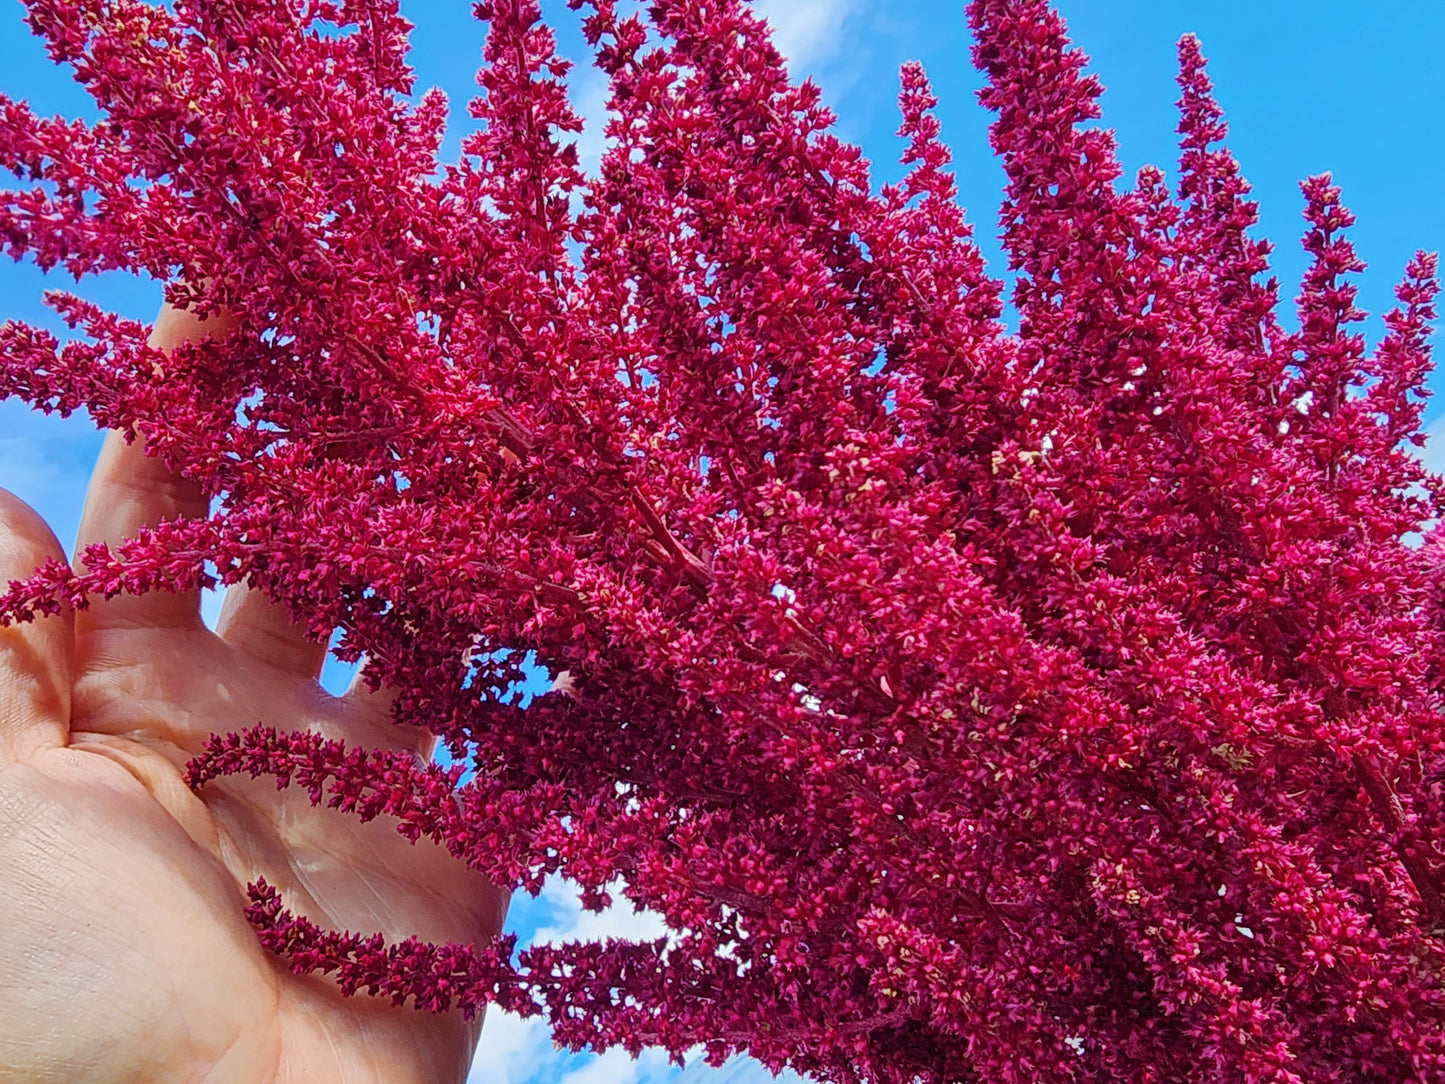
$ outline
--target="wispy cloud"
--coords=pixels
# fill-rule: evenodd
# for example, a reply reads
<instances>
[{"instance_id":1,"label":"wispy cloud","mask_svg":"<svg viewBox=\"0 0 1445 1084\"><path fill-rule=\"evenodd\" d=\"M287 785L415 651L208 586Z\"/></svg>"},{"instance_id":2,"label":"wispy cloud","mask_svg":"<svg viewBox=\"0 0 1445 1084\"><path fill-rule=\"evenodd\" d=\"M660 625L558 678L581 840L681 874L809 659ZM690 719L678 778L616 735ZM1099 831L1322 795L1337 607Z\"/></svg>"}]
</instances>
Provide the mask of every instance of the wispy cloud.
<instances>
[{"instance_id":1,"label":"wispy cloud","mask_svg":"<svg viewBox=\"0 0 1445 1084\"><path fill-rule=\"evenodd\" d=\"M669 1084L806 1084L806 1079L788 1070L776 1077L770 1073L756 1060L744 1057L735 1058L716 1068L708 1066L703 1058L698 1057L689 1064L687 1068L672 1080Z\"/></svg>"},{"instance_id":2,"label":"wispy cloud","mask_svg":"<svg viewBox=\"0 0 1445 1084\"><path fill-rule=\"evenodd\" d=\"M666 1055L659 1050L646 1050L637 1060L632 1059L622 1048L614 1048L570 1073L562 1079L561 1084L638 1084L644 1080L661 1082L672 1077Z\"/></svg>"},{"instance_id":3,"label":"wispy cloud","mask_svg":"<svg viewBox=\"0 0 1445 1084\"><path fill-rule=\"evenodd\" d=\"M539 928L533 939L534 944L555 944L572 940L593 941L614 938L636 941L648 941L666 936L668 931L662 916L654 912L638 909L621 895L621 884L609 885L609 892L614 900L614 904L599 913L583 910L579 891L570 883L558 877L551 877L544 884L540 898L551 908L552 917L548 924Z\"/></svg>"},{"instance_id":4,"label":"wispy cloud","mask_svg":"<svg viewBox=\"0 0 1445 1084\"><path fill-rule=\"evenodd\" d=\"M584 62L574 69L569 86L571 103L583 122L584 129L577 137L577 151L581 167L590 177L599 174L601 159L606 146L605 130L610 114L608 107L609 87L606 76L596 68Z\"/></svg>"},{"instance_id":5,"label":"wispy cloud","mask_svg":"<svg viewBox=\"0 0 1445 1084\"><path fill-rule=\"evenodd\" d=\"M649 1050L635 1061L619 1048L602 1055L583 1055L580 1061L553 1048L547 1023L540 1018L525 1019L490 1008L487 1015L467 1084L635 1084L645 1079L661 1084L672 1075L665 1054ZM620 895L620 886L613 886L614 905L599 913L583 910L579 890L561 877L549 877L535 901L520 893L514 901L508 927L522 934L531 929L530 944L555 944L568 941L596 941L611 938L644 941L666 936L666 926L659 914L638 910Z\"/></svg>"},{"instance_id":6,"label":"wispy cloud","mask_svg":"<svg viewBox=\"0 0 1445 1084\"><path fill-rule=\"evenodd\" d=\"M775 1078L753 1059L736 1058L719 1068L707 1067L699 1049L688 1054L686 1069L675 1068L661 1050L647 1050L635 1061L622 1048L578 1057L555 1050L545 1023L538 1019L525 1020L490 1008L467 1084L762 1084L804 1084L804 1079L791 1073ZM579 890L555 875L547 880L536 900L521 894L515 899L508 926L521 934L533 931L527 941L533 944L617 939L648 941L667 936L668 930L660 914L636 908L620 894L620 885L609 886L615 904L601 912L589 912L582 908Z\"/></svg>"},{"instance_id":7,"label":"wispy cloud","mask_svg":"<svg viewBox=\"0 0 1445 1084\"><path fill-rule=\"evenodd\" d=\"M545 1067L556 1062L556 1052L551 1043L548 1025L543 1019L536 1017L527 1019L489 1007L475 1056L466 1084L520 1084L543 1080L541 1073Z\"/></svg>"},{"instance_id":8,"label":"wispy cloud","mask_svg":"<svg viewBox=\"0 0 1445 1084\"><path fill-rule=\"evenodd\" d=\"M845 40L847 24L861 9L860 0L756 0L753 10L768 21L773 33L773 42L786 59L791 73L796 77L825 68L837 57ZM607 106L609 93L606 77L590 64L590 57L580 56L569 80L571 104L583 121L584 129L577 141L579 159L584 172L596 176L606 145L605 129L609 115ZM633 1L618 8L625 14L642 6Z\"/></svg>"},{"instance_id":9,"label":"wispy cloud","mask_svg":"<svg viewBox=\"0 0 1445 1084\"><path fill-rule=\"evenodd\" d=\"M757 0L753 9L765 18L773 29L774 44L789 62L790 71L796 76L825 64L836 55L844 39L844 26L859 7L858 0Z\"/></svg>"}]
</instances>

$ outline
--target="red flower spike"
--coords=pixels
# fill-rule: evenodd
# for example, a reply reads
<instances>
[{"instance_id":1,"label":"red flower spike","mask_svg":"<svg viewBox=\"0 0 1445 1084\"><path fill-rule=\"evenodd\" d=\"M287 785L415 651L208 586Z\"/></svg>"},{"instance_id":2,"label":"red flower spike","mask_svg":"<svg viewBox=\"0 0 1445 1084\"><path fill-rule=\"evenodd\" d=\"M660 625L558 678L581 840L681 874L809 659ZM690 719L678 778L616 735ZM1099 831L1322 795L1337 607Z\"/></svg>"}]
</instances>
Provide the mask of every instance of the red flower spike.
<instances>
[{"instance_id":1,"label":"red flower spike","mask_svg":"<svg viewBox=\"0 0 1445 1084\"><path fill-rule=\"evenodd\" d=\"M335 974L342 989L424 1009L545 1013L560 1044L751 1054L832 1081L1435 1081L1445 1078L1445 703L1445 537L1408 538L1442 513L1443 492L1414 460L1438 289L1436 257L1412 260L1375 351L1358 336L1348 213L1327 177L1305 182L1308 252L1298 336L1281 331L1264 242L1196 41L1180 42L1180 190L1151 167L1122 189L1111 135L1093 127L1100 87L1044 0L976 0L968 10L1008 186L1001 214L1021 322L1013 336L961 207L922 68L905 66L900 97L907 178L874 194L862 154L835 139L816 87L792 85L762 23L741 0L667 0L624 20L611 0L572 0L611 89L610 145L594 180L579 172L562 60L533 0L477 4L491 26L462 160L437 168L445 99L411 94L404 23L394 2L29 0L31 23L98 101L103 124L48 120L0 98L0 162L19 182L0 196L0 240L9 254L84 275L120 268L170 279L173 304L235 313L235 332L164 358L144 345L146 329L65 295L51 301L82 338L70 343L15 322L0 328L0 390L39 407L144 429L150 447L222 499L208 520L165 523L9 586L0 619L24 621L100 592L189 589L208 578L256 584L398 691L397 720L437 732L476 774L265 727L213 738L189 770L193 787L225 774L267 775L343 812L436 840L469 867L534 890L560 872L597 908L616 895L664 915L673 935L656 943L446 946L320 929L258 882L246 910L262 941L297 970ZM524 707L515 691L527 653L566 682Z\"/></svg>"}]
</instances>

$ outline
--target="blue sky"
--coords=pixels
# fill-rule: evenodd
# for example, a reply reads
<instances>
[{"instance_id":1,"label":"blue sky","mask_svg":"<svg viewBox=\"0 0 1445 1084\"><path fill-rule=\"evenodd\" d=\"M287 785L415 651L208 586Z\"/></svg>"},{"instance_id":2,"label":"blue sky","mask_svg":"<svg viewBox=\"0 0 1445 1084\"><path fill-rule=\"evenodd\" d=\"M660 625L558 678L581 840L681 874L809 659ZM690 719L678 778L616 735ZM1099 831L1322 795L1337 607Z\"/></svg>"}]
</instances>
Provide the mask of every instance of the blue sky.
<instances>
[{"instance_id":1,"label":"blue sky","mask_svg":"<svg viewBox=\"0 0 1445 1084\"><path fill-rule=\"evenodd\" d=\"M1370 270L1361 283L1361 305L1373 314L1366 333L1375 341L1396 280L1414 249L1445 249L1445 7L1439 0L1398 0L1386 5L1334 0L1064 0L1059 5L1107 87L1104 123L1116 129L1128 173L1149 162L1169 168L1175 160L1175 42L1186 31L1201 36L1216 88L1231 123L1231 143L1262 206L1261 233L1278 243L1274 264L1289 296L1302 268L1299 179L1330 169L1360 220L1352 238ZM758 0L794 70L818 79L847 139L863 145L881 182L898 177L895 104L898 64L907 59L923 60L939 94L945 137L955 150L963 200L993 266L1002 266L993 234L1002 174L987 148L987 118L973 96L981 81L970 65L962 0ZM469 1084L660 1084L671 1081L753 1084L770 1078L744 1059L716 1072L694 1062L680 1075L659 1056L571 1055L554 1051L542 1026L497 1015L489 1020ZM0 481L45 514L65 543L73 542L84 488L101 439L82 417L63 422L33 414L22 404L0 401ZM445 153L454 156L483 36L466 0L403 0L403 9L417 26L413 39L419 89L440 85L452 100L454 122ZM0 92L30 99L38 111L89 115L87 98L30 38L16 0L0 7ZM656 936L656 919L624 911L586 915L563 883L553 883L537 901L518 898L508 924L524 937ZM23 318L55 326L40 302L41 289L70 282L44 278L28 265L0 265L0 318ZM160 285L111 275L85 281L79 292L128 315L150 320L159 305ZM593 125L582 141L583 159L595 161L603 100L596 74L582 70L573 97ZM560 0L543 0L568 55L584 58L575 18ZM1426 411L1434 435L1445 434L1445 401ZM1444 441L1432 440L1427 456L1437 470L1445 466ZM350 676L334 662L323 679L335 690Z\"/></svg>"}]
</instances>

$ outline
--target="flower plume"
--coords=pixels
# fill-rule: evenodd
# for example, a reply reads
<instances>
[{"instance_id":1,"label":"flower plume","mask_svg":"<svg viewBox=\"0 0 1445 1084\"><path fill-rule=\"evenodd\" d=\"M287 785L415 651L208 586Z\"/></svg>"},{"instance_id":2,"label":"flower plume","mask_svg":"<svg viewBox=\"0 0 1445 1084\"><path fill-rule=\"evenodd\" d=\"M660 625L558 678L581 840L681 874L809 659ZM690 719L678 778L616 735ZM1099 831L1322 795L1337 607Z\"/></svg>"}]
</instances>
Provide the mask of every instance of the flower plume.
<instances>
[{"instance_id":1,"label":"flower plume","mask_svg":"<svg viewBox=\"0 0 1445 1084\"><path fill-rule=\"evenodd\" d=\"M0 97L0 237L8 254L83 277L116 268L165 280L175 304L234 313L235 331L165 358L145 346L145 329L67 294L51 300L81 337L69 343L15 321L0 327L0 394L145 432L150 448L217 498L207 519L171 521L10 587L0 617L20 621L94 594L187 589L212 580L258 586L398 693L397 722L439 734L468 773L264 726L211 739L189 780L264 774L359 818L389 817L483 873L532 890L559 872L601 908L611 885L666 919L673 936L650 943L431 945L323 929L258 882L246 916L289 965L420 1009L544 1013L563 1044L749 1053L833 1081L1430 1081L1445 1078L1445 749L1441 538L1406 541L1443 510L1441 488L1415 461L1439 271L1433 254L1412 259L1374 351L1359 334L1349 213L1327 175L1303 183L1308 255L1296 333L1282 327L1265 243L1196 39L1180 42L1179 189L1152 166L1124 184L1111 133L1095 126L1101 85L1045 0L974 0L967 11L1007 185L1000 213L1019 331L1004 328L1004 284L988 273L961 208L923 68L902 70L903 181L874 191L862 154L838 140L815 85L792 83L764 24L742 0L656 0L644 19L607 0L571 0L610 88L610 142L595 180L579 170L563 60L534 0L476 3L489 34L460 159L437 161L448 104L436 91L412 101L405 23L394 0L27 0L31 25L101 107L97 124L49 118ZM567 681L526 705L515 691L526 657Z\"/></svg>"}]
</instances>

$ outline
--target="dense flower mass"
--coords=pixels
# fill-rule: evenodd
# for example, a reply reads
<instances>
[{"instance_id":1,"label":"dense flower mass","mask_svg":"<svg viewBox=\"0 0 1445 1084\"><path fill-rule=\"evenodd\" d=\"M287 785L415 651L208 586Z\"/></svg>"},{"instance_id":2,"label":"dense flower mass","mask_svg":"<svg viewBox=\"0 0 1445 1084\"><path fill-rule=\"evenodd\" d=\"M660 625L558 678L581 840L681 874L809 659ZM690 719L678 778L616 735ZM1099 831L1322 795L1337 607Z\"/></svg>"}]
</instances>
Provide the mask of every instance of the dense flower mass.
<instances>
[{"instance_id":1,"label":"dense flower mass","mask_svg":"<svg viewBox=\"0 0 1445 1084\"><path fill-rule=\"evenodd\" d=\"M28 0L31 24L97 100L99 124L45 118L0 97L0 161L19 181L0 201L5 251L79 276L116 268L167 280L172 302L235 313L235 333L164 357L144 344L148 329L65 294L52 302L82 335L68 344L23 323L0 329L0 393L147 433L150 447L217 495L209 519L170 522L86 554L84 575L49 566L0 601L12 621L102 594L256 583L400 692L399 720L438 732L475 775L267 727L214 739L191 779L263 772L360 817L393 816L478 870L533 890L558 871L601 908L612 885L668 920L666 941L533 947L400 944L319 929L258 883L248 917L292 966L425 1008L501 1006L548 1017L561 1043L749 1052L832 1081L1445 1081L1445 802L1442 540L1410 545L1445 503L1415 458L1436 286L1433 255L1412 260L1376 350L1358 332L1350 215L1327 176L1303 184L1311 264L1298 298L1299 331L1281 326L1274 279L1195 39L1181 42L1179 190L1151 167L1126 186L1082 56L1045 0L974 0L968 12L1008 185L1001 216L1019 325L1004 329L1004 290L969 237L921 68L902 70L906 181L874 193L860 152L836 140L815 86L791 84L762 24L740 0L655 0L645 21L607 0L572 0L611 88L610 142L596 179L579 171L562 61L534 0L477 3L490 32L461 160L438 166L446 103L436 91L412 101L405 22L391 0ZM524 705L515 690L528 654L566 687Z\"/></svg>"}]
</instances>

